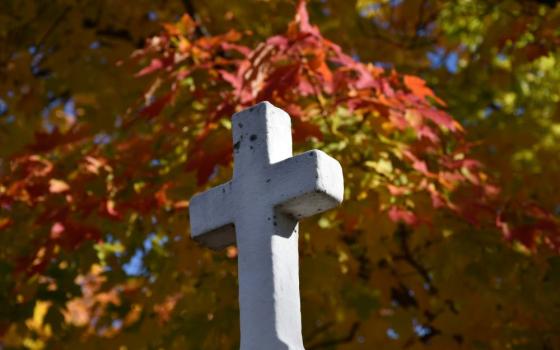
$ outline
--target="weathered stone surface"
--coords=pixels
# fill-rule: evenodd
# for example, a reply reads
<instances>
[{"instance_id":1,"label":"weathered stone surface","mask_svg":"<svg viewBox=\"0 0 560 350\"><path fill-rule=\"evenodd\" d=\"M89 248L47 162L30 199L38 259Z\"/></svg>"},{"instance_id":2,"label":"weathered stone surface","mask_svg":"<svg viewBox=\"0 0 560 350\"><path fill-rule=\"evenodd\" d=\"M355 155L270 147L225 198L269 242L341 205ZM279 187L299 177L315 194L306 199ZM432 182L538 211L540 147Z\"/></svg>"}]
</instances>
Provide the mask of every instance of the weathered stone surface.
<instances>
[{"instance_id":1,"label":"weathered stone surface","mask_svg":"<svg viewBox=\"0 0 560 350\"><path fill-rule=\"evenodd\" d=\"M238 248L239 289L241 337L241 350L303 349L300 308L298 254L298 220L330 209L340 204L343 198L343 174L339 163L321 151L314 150L292 157L291 125L290 118L284 111L267 102L262 102L233 116L232 121L234 153L234 174L232 180L193 197L190 206L191 234L194 239L210 248L217 249L236 243Z\"/></svg>"}]
</instances>

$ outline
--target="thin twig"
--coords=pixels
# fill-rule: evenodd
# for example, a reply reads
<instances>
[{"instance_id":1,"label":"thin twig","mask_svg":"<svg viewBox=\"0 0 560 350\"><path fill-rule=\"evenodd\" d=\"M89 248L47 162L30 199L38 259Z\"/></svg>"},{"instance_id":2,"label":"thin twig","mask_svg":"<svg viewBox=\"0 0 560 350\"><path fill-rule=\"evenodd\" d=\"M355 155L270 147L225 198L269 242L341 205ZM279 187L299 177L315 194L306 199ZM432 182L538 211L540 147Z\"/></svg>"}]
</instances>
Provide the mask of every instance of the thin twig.
<instances>
[{"instance_id":1,"label":"thin twig","mask_svg":"<svg viewBox=\"0 0 560 350\"><path fill-rule=\"evenodd\" d=\"M360 326L359 322L354 322L346 335L341 337L327 340L318 343L307 347L308 350L327 348L346 343L353 341L356 334Z\"/></svg>"}]
</instances>

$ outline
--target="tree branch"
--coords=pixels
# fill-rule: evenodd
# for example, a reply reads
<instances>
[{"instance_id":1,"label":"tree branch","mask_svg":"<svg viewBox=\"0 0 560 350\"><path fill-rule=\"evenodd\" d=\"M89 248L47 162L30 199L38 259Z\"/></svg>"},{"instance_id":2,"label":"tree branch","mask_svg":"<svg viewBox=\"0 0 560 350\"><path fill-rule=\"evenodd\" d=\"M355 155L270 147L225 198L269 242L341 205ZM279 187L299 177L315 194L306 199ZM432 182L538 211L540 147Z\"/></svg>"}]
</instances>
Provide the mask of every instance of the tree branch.
<instances>
[{"instance_id":1,"label":"tree branch","mask_svg":"<svg viewBox=\"0 0 560 350\"><path fill-rule=\"evenodd\" d=\"M428 292L433 295L436 295L438 292L437 288L433 285L431 277L427 268L426 268L414 258L413 254L408 243L408 238L410 234L409 230L405 226L404 224L399 224L395 235L399 238L402 255L396 255L394 258L397 260L403 260L408 263L411 267L415 269L422 278L428 287Z\"/></svg>"},{"instance_id":2,"label":"tree branch","mask_svg":"<svg viewBox=\"0 0 560 350\"><path fill-rule=\"evenodd\" d=\"M318 343L307 347L308 350L327 348L342 344L351 342L354 338L360 326L359 322L354 322L346 335L341 337L327 340Z\"/></svg>"},{"instance_id":3,"label":"tree branch","mask_svg":"<svg viewBox=\"0 0 560 350\"><path fill-rule=\"evenodd\" d=\"M328 330L334 325L334 321L329 321L331 322L328 322L323 325L319 326L311 331L311 332L303 338L306 343L312 340L317 336L322 333Z\"/></svg>"},{"instance_id":4,"label":"tree branch","mask_svg":"<svg viewBox=\"0 0 560 350\"><path fill-rule=\"evenodd\" d=\"M72 7L70 6L66 6L61 12L57 18L56 18L45 32L39 39L35 45L37 49L38 52L40 50L39 49L45 41L52 33L56 28L63 20Z\"/></svg>"}]
</instances>

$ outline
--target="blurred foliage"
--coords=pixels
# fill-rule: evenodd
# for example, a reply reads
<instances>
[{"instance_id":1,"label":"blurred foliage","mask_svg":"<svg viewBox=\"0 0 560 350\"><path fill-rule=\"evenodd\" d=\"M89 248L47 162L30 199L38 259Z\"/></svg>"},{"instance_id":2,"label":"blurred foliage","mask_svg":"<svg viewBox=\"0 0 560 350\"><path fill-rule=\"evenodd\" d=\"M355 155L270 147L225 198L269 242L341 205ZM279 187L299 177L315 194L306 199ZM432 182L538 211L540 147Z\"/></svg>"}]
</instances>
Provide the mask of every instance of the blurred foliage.
<instances>
[{"instance_id":1,"label":"blurred foliage","mask_svg":"<svg viewBox=\"0 0 560 350\"><path fill-rule=\"evenodd\" d=\"M231 175L230 114L265 98L289 111L294 120L296 152L316 147L331 153L343 164L347 189L343 207L301 224L301 286L304 340L307 349L560 349L560 236L558 225L560 210L559 165L560 8L555 1L471 0L309 1L310 26L304 10L293 1L199 0L129 1L3 1L0 5L0 348L234 349L238 347L236 247L215 253L197 246L188 238L187 200L198 191L221 182Z\"/></svg>"}]
</instances>

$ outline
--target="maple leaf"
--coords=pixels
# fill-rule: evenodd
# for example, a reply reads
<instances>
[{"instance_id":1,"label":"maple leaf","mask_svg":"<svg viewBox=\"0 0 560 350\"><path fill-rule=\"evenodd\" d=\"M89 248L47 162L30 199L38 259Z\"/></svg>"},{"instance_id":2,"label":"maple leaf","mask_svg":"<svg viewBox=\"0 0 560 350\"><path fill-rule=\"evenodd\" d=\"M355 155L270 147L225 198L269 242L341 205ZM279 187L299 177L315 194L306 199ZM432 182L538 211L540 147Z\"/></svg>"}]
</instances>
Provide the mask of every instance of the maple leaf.
<instances>
[{"instance_id":1,"label":"maple leaf","mask_svg":"<svg viewBox=\"0 0 560 350\"><path fill-rule=\"evenodd\" d=\"M420 98L424 100L427 96L432 98L438 103L443 106L446 105L444 101L437 97L434 93L430 88L426 86L426 82L422 79L418 77L409 75L405 75L403 79L404 79L404 83L407 88L414 94Z\"/></svg>"}]
</instances>

